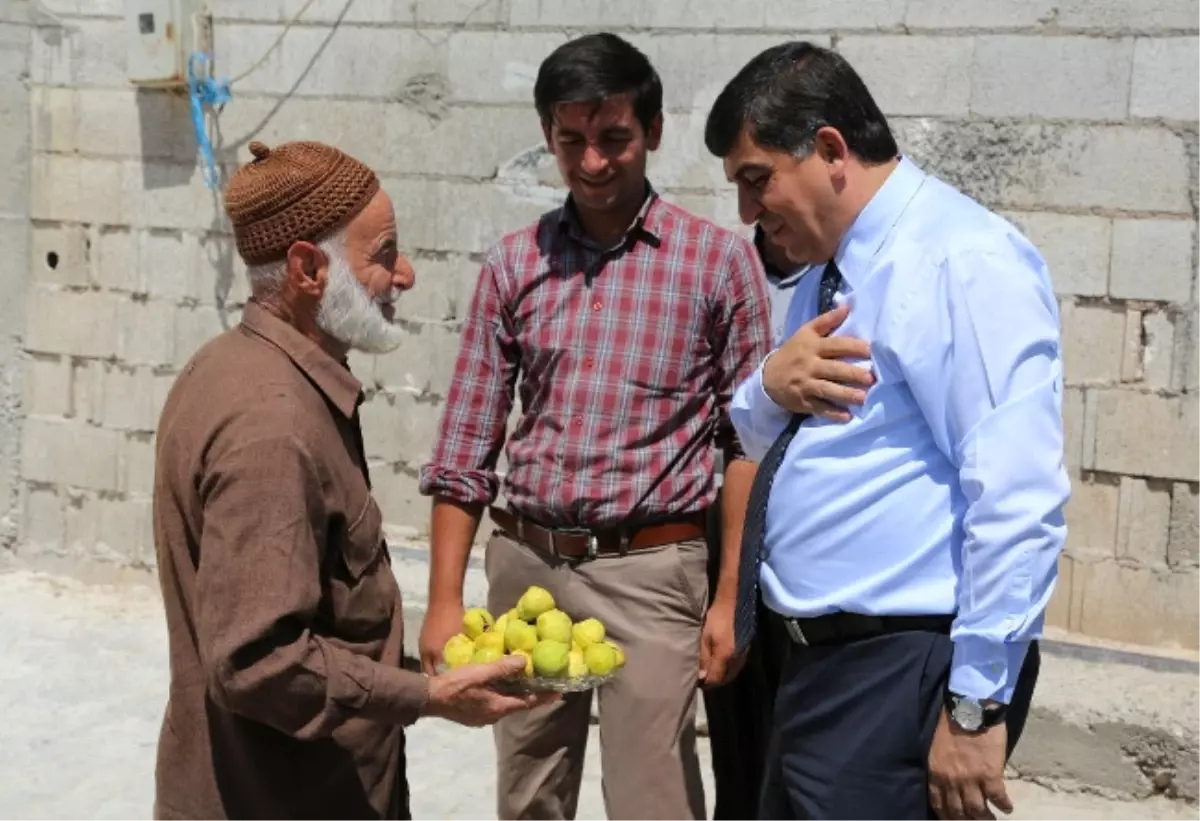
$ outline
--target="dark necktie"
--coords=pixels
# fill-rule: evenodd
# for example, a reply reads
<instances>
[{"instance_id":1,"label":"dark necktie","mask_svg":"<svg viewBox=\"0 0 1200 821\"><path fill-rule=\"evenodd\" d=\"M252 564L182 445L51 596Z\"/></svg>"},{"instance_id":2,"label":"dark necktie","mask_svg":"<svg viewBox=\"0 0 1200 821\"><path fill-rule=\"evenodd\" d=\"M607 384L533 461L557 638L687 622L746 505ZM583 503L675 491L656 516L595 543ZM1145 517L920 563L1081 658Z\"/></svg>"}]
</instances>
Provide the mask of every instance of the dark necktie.
<instances>
[{"instance_id":1,"label":"dark necktie","mask_svg":"<svg viewBox=\"0 0 1200 821\"><path fill-rule=\"evenodd\" d=\"M760 463L750 492L744 524L740 558L738 591L734 626L736 647L739 653L748 648L755 634L756 626L759 573L765 546L767 511L772 483L791 442L807 414L794 414L785 429L773 443ZM834 308L834 296L841 284L842 276L832 260L826 264L819 287L818 313L824 313Z\"/></svg>"}]
</instances>

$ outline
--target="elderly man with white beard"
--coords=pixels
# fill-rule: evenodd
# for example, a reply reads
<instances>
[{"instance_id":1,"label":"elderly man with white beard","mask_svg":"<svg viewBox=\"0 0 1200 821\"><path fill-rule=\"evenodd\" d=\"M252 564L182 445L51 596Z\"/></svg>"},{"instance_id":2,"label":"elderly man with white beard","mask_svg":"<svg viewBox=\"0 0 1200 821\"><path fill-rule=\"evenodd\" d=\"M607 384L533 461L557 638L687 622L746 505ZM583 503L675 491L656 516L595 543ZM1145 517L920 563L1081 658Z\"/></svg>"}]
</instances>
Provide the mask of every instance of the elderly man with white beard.
<instances>
[{"instance_id":1,"label":"elderly man with white beard","mask_svg":"<svg viewBox=\"0 0 1200 821\"><path fill-rule=\"evenodd\" d=\"M401 332L392 323L395 299L415 282L412 268L400 253L392 203L369 168L331 146L309 142L287 143L272 150L257 141L249 146L254 159L232 175L224 202L253 291L240 324L203 346L183 369L166 401L158 429L154 505L155 542L168 631L171 682L157 750L155 818L408 818L403 727L423 716L438 716L475 727L546 702L546 698L502 696L487 685L524 670L519 657L430 677L402 669L402 602L382 530L382 513L372 497L358 416L363 389L346 364L349 349L382 354L398 347Z\"/></svg>"}]
</instances>

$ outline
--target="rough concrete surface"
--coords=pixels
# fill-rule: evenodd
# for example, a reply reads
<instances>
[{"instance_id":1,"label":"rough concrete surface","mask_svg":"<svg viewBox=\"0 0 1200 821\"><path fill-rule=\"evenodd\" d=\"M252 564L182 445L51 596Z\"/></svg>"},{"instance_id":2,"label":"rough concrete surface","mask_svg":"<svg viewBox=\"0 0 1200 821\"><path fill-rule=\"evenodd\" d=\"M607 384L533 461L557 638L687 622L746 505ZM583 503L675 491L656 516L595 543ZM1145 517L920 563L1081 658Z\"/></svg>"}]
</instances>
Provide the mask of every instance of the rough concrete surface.
<instances>
[{"instance_id":1,"label":"rough concrete surface","mask_svg":"<svg viewBox=\"0 0 1200 821\"><path fill-rule=\"evenodd\" d=\"M5 716L5 756L0 761L0 818L149 818L153 792L153 761L167 678L165 634L158 592L150 576L127 576L123 582L99 584L9 566L0 575L0 659L0 714ZM409 743L414 815L419 818L494 818L494 758L488 731L464 729L441 721L424 721L412 730ZM1009 791L1016 804L1015 818L1195 819L1196 805L1157 796L1139 801L1062 790L1064 782L1052 779L1044 784L1013 780ZM1085 695L1098 687L1110 687L1113 698L1141 693L1146 715L1157 714L1155 704L1187 695L1181 690L1160 690L1156 680L1142 679L1123 670L1094 671L1065 664L1062 675L1050 674L1038 700L1059 722L1068 678L1075 675L1079 699L1097 707ZM593 729L579 818L604 818ZM1105 720L1109 726L1142 719L1142 713L1123 711L1115 700ZM1067 764L1087 746L1085 738L1061 752ZM1026 748L1038 746L1040 733L1030 732ZM1090 707L1081 707L1080 720L1088 721ZM1061 659L1051 658L1046 668L1053 671ZM704 767L710 761L706 745L702 750Z\"/></svg>"}]
</instances>

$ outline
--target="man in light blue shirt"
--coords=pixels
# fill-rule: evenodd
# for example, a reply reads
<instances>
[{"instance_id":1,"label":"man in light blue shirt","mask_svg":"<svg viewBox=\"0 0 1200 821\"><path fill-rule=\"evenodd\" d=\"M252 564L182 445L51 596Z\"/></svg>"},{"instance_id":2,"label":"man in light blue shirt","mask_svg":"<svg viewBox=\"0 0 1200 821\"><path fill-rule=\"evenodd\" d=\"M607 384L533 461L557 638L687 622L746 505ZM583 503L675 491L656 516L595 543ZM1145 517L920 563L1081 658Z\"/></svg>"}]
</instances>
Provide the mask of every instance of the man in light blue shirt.
<instances>
[{"instance_id":1,"label":"man in light blue shirt","mask_svg":"<svg viewBox=\"0 0 1200 821\"><path fill-rule=\"evenodd\" d=\"M762 802L762 817L991 818L988 802L1010 812L1002 771L1022 729L1037 673L1039 637L1065 535L1063 508L1070 492L1063 460L1062 379L1057 308L1046 266L1037 249L1006 221L901 157L886 121L859 77L840 55L804 42L770 48L749 62L716 99L706 127L706 144L738 187L740 218L757 223L797 261L822 261L798 282L787 317L788 338L736 392L731 412L744 449L761 463L747 512L739 599L747 603L760 583L763 600L793 637L776 700L775 731ZM739 608L739 646L754 632L753 608Z\"/></svg>"}]
</instances>

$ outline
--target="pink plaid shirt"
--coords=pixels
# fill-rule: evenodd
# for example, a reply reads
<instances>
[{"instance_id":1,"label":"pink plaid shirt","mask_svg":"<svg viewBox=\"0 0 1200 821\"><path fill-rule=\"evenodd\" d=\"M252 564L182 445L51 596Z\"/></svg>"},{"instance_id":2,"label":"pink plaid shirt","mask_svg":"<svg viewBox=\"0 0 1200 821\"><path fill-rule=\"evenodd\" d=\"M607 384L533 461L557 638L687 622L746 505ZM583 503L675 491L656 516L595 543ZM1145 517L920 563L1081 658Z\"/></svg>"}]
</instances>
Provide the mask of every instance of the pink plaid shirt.
<instances>
[{"instance_id":1,"label":"pink plaid shirt","mask_svg":"<svg viewBox=\"0 0 1200 821\"><path fill-rule=\"evenodd\" d=\"M652 192L624 238L606 251L582 235L569 203L500 241L487 255L474 294L432 460L420 470L420 491L467 503L492 503L500 489L496 468L516 387L523 409L508 442L504 495L512 508L548 526L597 528L700 511L715 500L714 448L722 448L728 460L741 452L727 414L731 395L770 349L769 303L760 259L750 241L666 202Z\"/></svg>"}]
</instances>

